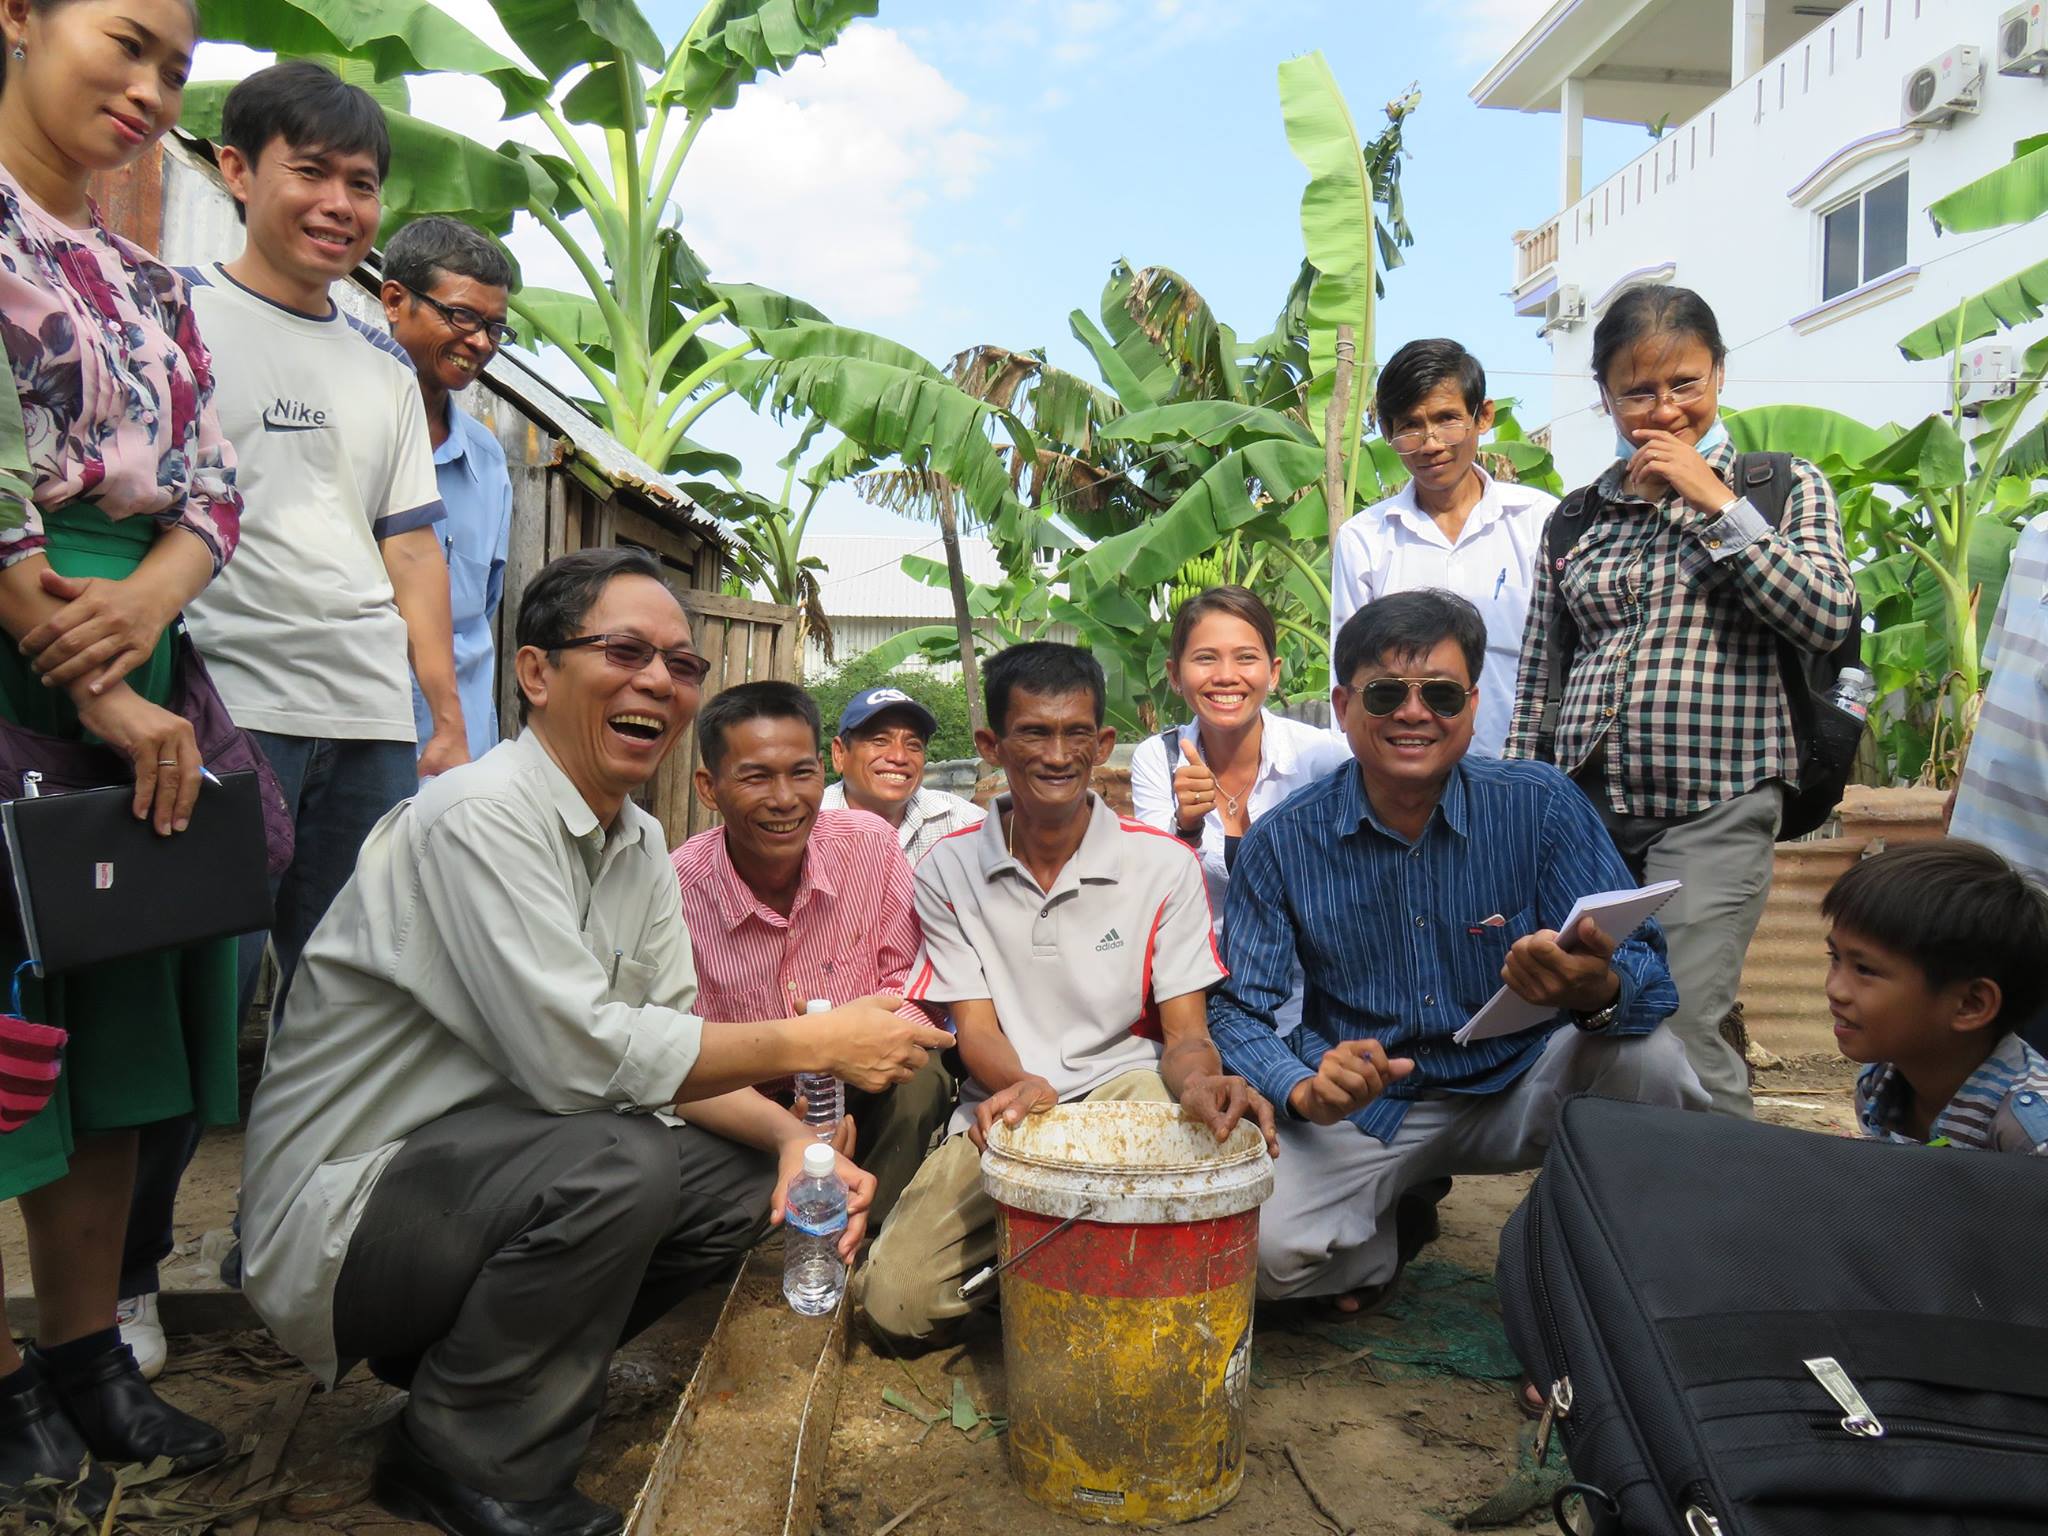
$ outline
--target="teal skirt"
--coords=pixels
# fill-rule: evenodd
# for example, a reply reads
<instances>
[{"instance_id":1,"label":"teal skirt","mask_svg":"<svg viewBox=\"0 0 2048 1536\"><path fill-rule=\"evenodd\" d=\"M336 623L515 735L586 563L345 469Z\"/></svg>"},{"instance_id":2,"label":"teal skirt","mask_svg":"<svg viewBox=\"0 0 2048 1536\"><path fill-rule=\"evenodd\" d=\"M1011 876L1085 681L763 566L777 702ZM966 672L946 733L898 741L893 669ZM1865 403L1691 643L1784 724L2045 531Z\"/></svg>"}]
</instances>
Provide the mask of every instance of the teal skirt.
<instances>
[{"instance_id":1,"label":"teal skirt","mask_svg":"<svg viewBox=\"0 0 2048 1536\"><path fill-rule=\"evenodd\" d=\"M74 1145L81 1138L189 1114L206 1124L229 1124L237 1118L236 1037L237 945L231 938L182 949L161 951L42 980L22 974L23 1015L68 1031L62 1070L50 1103L25 1125L0 1137L0 1200L32 1191L65 1176ZM144 516L115 521L87 503L45 513L46 557L65 576L122 579L133 572L158 536L157 524ZM12 645L0 647L0 713L9 721L51 735L76 739L85 736L67 693L42 686L28 663ZM128 675L126 682L151 702L164 703L175 677L171 634L166 630L149 660ZM17 933L0 934L0 959L10 975L25 957Z\"/></svg>"}]
</instances>

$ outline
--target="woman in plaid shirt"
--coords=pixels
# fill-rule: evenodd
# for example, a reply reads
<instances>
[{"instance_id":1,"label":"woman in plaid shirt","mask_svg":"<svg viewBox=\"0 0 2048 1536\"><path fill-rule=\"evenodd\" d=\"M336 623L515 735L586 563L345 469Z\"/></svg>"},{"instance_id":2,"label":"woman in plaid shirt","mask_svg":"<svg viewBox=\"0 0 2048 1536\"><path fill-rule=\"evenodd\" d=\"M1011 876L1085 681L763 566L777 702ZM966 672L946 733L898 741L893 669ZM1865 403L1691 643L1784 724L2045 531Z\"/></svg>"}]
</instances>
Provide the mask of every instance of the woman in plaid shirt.
<instances>
[{"instance_id":1,"label":"woman in plaid shirt","mask_svg":"<svg viewBox=\"0 0 2048 1536\"><path fill-rule=\"evenodd\" d=\"M1854 621L1854 593L1832 490L1813 464L1794 459L1791 494L1778 527L1728 484L1737 453L1717 415L1726 351L1714 313L1696 293L1664 284L1625 290L1597 325L1592 358L1604 405L1616 422L1619 457L1588 489L1584 530L1562 560L1539 559L1521 651L1516 707L1505 756L1550 759L1572 774L1597 807L1631 869L1641 880L1681 879L1686 888L1660 913L1681 1005L1669 1021L1719 1112L1750 1116L1746 1063L1719 1028L1734 1002L1742 959L1763 908L1786 787L1797 785L1798 747L1778 664L1781 640L1821 653L1837 647ZM1578 641L1552 733L1546 732L1553 605L1562 602L1577 626Z\"/></svg>"}]
</instances>

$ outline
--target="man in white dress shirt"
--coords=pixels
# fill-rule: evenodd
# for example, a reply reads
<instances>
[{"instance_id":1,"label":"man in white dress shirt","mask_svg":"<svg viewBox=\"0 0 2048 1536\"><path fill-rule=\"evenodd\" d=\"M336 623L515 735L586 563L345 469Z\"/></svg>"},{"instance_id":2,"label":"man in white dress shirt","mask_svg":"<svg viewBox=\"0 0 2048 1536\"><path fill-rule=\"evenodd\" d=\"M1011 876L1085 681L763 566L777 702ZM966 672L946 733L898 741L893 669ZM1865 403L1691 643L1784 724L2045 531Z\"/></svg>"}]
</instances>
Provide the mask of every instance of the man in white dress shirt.
<instances>
[{"instance_id":1,"label":"man in white dress shirt","mask_svg":"<svg viewBox=\"0 0 2048 1536\"><path fill-rule=\"evenodd\" d=\"M1477 461L1480 440L1494 425L1495 410L1480 362L1455 340L1411 341L1394 354L1380 374L1373 408L1381 429L1412 477L1399 493L1355 515L1339 531L1333 557L1331 635L1335 635L1359 607L1394 592L1426 588L1449 590L1475 604L1485 622L1488 651L1471 752L1500 757L1509 726L1534 562L1540 557L1544 525L1557 502L1543 490L1495 480Z\"/></svg>"}]
</instances>

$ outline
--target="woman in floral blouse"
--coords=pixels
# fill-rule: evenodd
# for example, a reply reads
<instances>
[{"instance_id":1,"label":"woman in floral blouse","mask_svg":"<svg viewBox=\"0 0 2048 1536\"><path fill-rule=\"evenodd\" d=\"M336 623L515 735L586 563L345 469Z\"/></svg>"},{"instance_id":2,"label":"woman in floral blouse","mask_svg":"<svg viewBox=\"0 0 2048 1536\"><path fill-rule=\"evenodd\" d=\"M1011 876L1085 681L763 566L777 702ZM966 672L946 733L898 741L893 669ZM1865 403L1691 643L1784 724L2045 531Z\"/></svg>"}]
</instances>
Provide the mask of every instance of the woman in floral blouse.
<instances>
[{"instance_id":1,"label":"woman in floral blouse","mask_svg":"<svg viewBox=\"0 0 2048 1536\"><path fill-rule=\"evenodd\" d=\"M197 25L189 0L0 0L0 332L19 398L32 498L0 497L0 624L16 644L0 648L0 717L40 733L105 740L135 764L135 813L169 836L182 829L200 789L200 764L191 725L162 706L174 678L168 625L234 552L240 512L231 459L211 410L211 364L194 328L184 281L146 253L108 233L86 196L88 176L130 164L177 119ZM0 1329L0 1506L15 1509L52 1496L25 1486L38 1475L76 1483L79 1506L97 1522L112 1489L108 1465L169 1457L179 1469L208 1465L225 1454L222 1435L156 1398L115 1327L117 1283L138 1126L181 1115L230 1122L236 1109L233 941L227 941L23 984L23 1014L69 1031L61 1075L50 1104L0 1142L0 1197L21 1201L39 1302L38 1341L20 1352ZM22 957L12 939L0 941L10 973Z\"/></svg>"}]
</instances>

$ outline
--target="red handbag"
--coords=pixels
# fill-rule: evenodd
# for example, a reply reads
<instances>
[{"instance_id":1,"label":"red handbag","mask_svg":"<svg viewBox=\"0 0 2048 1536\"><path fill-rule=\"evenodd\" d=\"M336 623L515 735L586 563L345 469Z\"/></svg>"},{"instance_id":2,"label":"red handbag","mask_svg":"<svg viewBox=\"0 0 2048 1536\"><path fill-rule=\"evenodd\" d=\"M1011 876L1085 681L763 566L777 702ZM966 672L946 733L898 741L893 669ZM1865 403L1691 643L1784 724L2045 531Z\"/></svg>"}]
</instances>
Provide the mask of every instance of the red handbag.
<instances>
[{"instance_id":1,"label":"red handbag","mask_svg":"<svg viewBox=\"0 0 2048 1536\"><path fill-rule=\"evenodd\" d=\"M22 1018L18 969L13 986L12 1012L0 1015L0 1135L18 1129L43 1109L52 1097L62 1066L62 1049L69 1037L63 1029Z\"/></svg>"}]
</instances>

